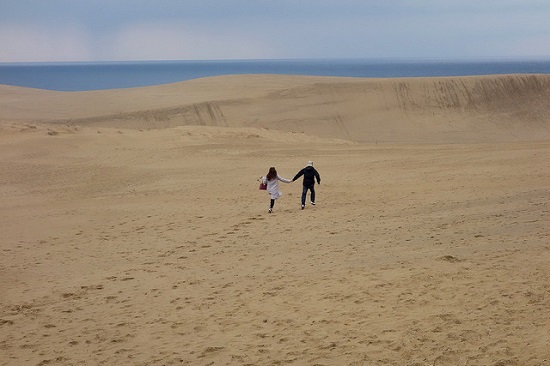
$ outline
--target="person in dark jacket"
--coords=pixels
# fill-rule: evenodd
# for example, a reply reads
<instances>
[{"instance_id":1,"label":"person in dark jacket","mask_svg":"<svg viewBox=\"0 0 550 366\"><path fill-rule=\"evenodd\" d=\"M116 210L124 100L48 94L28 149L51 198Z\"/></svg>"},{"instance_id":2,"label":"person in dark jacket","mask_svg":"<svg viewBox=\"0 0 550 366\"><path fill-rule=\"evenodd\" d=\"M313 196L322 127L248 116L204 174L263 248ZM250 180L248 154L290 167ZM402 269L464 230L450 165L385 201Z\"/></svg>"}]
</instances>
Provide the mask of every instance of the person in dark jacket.
<instances>
[{"instance_id":1,"label":"person in dark jacket","mask_svg":"<svg viewBox=\"0 0 550 366\"><path fill-rule=\"evenodd\" d=\"M303 175L303 189L301 199L302 209L306 208L305 207L305 203L308 190L310 191L311 204L315 206L315 188L314 190L315 179L319 185L321 181L320 176L316 169L313 166L313 162L309 161L306 167L300 170L291 181L295 181Z\"/></svg>"}]
</instances>

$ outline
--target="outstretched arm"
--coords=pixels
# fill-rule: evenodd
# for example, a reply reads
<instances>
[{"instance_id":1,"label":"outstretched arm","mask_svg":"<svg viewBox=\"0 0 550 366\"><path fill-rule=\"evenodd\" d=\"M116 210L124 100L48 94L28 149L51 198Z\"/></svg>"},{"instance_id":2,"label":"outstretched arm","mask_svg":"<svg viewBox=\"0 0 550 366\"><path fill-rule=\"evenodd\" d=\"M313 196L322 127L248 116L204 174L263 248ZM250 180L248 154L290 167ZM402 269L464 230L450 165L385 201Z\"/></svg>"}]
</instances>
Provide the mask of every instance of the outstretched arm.
<instances>
[{"instance_id":1,"label":"outstretched arm","mask_svg":"<svg viewBox=\"0 0 550 366\"><path fill-rule=\"evenodd\" d=\"M304 169L301 170L296 174L292 180L293 181L297 180L300 177L304 174Z\"/></svg>"},{"instance_id":2,"label":"outstretched arm","mask_svg":"<svg viewBox=\"0 0 550 366\"><path fill-rule=\"evenodd\" d=\"M319 173L315 170L315 176L318 184L320 184L321 180Z\"/></svg>"}]
</instances>

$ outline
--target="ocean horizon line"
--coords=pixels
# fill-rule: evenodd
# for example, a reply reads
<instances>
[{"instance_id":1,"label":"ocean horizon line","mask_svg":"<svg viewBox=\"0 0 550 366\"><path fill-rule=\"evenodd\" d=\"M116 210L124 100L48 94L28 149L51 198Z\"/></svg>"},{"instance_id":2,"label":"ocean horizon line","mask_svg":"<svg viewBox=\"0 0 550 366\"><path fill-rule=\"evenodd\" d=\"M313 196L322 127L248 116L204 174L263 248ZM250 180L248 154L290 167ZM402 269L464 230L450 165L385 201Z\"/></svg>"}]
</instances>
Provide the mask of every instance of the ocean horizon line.
<instances>
[{"instance_id":1,"label":"ocean horizon line","mask_svg":"<svg viewBox=\"0 0 550 366\"><path fill-rule=\"evenodd\" d=\"M473 76L503 74L550 74L550 59L500 59L496 60L452 59L342 59L258 59L236 60L181 60L92 62L33 63L0 64L0 84L58 91L81 91L115 89L159 85L201 78L226 75L263 74L316 76L376 78L419 77Z\"/></svg>"},{"instance_id":2,"label":"ocean horizon line","mask_svg":"<svg viewBox=\"0 0 550 366\"><path fill-rule=\"evenodd\" d=\"M0 66L35 65L90 65L129 64L159 63L177 63L210 62L340 62L344 61L349 62L439 62L458 62L463 63L474 62L526 62L530 61L541 62L545 61L550 62L550 55L548 56L537 56L483 57L470 58L438 57L391 57L369 58L370 57L347 58L258 58L196 59L169 59L131 60L84 60L62 61L0 61Z\"/></svg>"}]
</instances>

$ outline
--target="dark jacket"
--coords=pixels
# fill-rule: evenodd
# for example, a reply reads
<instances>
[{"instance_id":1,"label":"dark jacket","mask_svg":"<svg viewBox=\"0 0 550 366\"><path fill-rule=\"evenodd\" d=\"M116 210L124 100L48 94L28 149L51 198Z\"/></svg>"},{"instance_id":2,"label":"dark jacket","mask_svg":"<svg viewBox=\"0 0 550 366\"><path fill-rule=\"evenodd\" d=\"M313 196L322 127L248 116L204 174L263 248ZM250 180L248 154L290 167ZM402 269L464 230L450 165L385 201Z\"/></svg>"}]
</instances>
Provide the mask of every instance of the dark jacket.
<instances>
[{"instance_id":1,"label":"dark jacket","mask_svg":"<svg viewBox=\"0 0 550 366\"><path fill-rule=\"evenodd\" d=\"M313 186L315 184L315 180L316 178L318 184L320 184L321 179L319 174L313 166L307 166L298 172L292 180L293 181L297 180L299 178L303 175L304 177L303 181L303 185L309 187L309 186Z\"/></svg>"}]
</instances>

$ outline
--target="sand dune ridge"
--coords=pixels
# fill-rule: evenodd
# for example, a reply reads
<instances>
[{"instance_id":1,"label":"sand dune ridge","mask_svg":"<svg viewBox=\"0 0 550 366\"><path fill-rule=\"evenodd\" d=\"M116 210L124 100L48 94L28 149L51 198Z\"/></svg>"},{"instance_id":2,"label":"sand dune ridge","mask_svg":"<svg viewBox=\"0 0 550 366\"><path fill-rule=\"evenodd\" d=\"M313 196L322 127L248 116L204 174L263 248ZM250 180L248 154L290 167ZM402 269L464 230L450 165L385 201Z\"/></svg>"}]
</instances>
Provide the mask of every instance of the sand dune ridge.
<instances>
[{"instance_id":1,"label":"sand dune ridge","mask_svg":"<svg viewBox=\"0 0 550 366\"><path fill-rule=\"evenodd\" d=\"M146 88L85 92L59 92L28 90L10 87L0 89L0 105L3 120L22 120L76 125L139 129L171 128L177 126L193 126L256 127L304 133L324 137L333 137L361 142L475 142L537 140L548 138L550 114L550 75L504 75L477 77L382 79L335 78L264 75L214 77ZM23 108L33 104L36 108Z\"/></svg>"}]
</instances>

